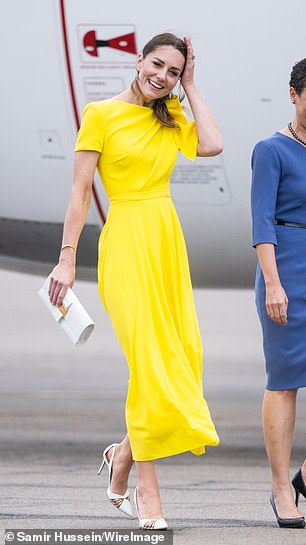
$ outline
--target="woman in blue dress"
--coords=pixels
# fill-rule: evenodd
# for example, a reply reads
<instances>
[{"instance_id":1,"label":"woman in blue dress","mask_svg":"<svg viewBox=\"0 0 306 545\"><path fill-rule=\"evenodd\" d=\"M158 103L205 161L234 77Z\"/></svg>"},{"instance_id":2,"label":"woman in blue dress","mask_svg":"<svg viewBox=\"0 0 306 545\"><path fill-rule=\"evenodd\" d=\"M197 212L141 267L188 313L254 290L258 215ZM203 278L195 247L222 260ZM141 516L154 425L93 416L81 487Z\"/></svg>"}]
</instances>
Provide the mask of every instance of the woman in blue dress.
<instances>
[{"instance_id":1,"label":"woman in blue dress","mask_svg":"<svg viewBox=\"0 0 306 545\"><path fill-rule=\"evenodd\" d=\"M271 137L256 144L252 158L252 198L253 244L256 249L259 261L256 274L256 303L263 334L263 344L266 363L267 383L263 404L263 424L265 444L272 474L272 493L270 501L280 527L305 527L305 520L298 508L298 501L301 493L306 499L306 459L292 480L295 491L295 501L293 496L289 473L298 388L306 387L306 58L293 66L290 81L290 98L295 108L295 117L288 127L275 133Z\"/></svg>"}]
</instances>

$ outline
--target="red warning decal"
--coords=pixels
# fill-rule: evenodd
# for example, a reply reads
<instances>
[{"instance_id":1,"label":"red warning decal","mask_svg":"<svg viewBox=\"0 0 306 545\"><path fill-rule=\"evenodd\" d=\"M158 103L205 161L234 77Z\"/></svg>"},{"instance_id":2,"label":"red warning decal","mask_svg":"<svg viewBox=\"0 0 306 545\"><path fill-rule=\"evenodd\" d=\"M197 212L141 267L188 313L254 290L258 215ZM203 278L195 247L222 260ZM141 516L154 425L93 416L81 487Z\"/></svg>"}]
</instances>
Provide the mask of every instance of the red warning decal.
<instances>
[{"instance_id":1,"label":"red warning decal","mask_svg":"<svg viewBox=\"0 0 306 545\"><path fill-rule=\"evenodd\" d=\"M83 45L86 52L90 55L95 57L99 57L99 47L107 47L115 49L126 52L132 54L137 54L135 33L130 33L106 40L97 39L96 33L95 29L87 32L84 36L83 41Z\"/></svg>"}]
</instances>

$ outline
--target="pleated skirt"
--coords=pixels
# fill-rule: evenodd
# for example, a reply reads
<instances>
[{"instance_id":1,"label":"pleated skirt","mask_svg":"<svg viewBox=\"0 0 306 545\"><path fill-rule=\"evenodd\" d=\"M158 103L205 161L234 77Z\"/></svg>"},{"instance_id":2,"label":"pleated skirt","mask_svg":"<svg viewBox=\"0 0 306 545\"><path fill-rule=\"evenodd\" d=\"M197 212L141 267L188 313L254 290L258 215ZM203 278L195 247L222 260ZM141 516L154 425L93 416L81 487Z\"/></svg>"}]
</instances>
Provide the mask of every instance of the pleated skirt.
<instances>
[{"instance_id":1,"label":"pleated skirt","mask_svg":"<svg viewBox=\"0 0 306 545\"><path fill-rule=\"evenodd\" d=\"M193 298L186 247L178 218L170 196L121 201L111 204L106 223L102 231L99 243L98 280L101 299L110 317L116 335L125 355L129 368L129 381L126 405L126 423L134 460L139 461L151 460L184 452L189 450L198 455L204 453L206 445L217 445L219 441L207 404L203 396L202 379L202 347Z\"/></svg>"}]
</instances>

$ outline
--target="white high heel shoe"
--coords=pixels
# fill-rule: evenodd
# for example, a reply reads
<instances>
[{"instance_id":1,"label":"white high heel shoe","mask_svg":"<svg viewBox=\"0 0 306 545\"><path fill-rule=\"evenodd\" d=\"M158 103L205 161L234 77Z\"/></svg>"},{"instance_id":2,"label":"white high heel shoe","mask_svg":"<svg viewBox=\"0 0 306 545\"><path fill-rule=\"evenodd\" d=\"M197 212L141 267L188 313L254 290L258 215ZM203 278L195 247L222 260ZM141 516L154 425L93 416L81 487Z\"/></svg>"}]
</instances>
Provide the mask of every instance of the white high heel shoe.
<instances>
[{"instance_id":1,"label":"white high heel shoe","mask_svg":"<svg viewBox=\"0 0 306 545\"><path fill-rule=\"evenodd\" d=\"M139 529L152 530L167 530L168 526L168 525L164 518L160 519L140 519L137 500L137 488L135 488L134 495L134 501L137 514L139 521Z\"/></svg>"},{"instance_id":2,"label":"white high heel shoe","mask_svg":"<svg viewBox=\"0 0 306 545\"><path fill-rule=\"evenodd\" d=\"M115 448L119 444L115 443L110 445L104 450L102 460L100 467L98 471L99 476L105 464L108 468L109 476L109 484L107 490L107 496L110 502L118 509L126 515L133 518L133 515L131 507L129 491L127 489L124 495L117 494L111 491L111 487L112 469L113 461L115 453ZM113 448L113 452L109 461L107 460L106 455L111 448Z\"/></svg>"}]
</instances>

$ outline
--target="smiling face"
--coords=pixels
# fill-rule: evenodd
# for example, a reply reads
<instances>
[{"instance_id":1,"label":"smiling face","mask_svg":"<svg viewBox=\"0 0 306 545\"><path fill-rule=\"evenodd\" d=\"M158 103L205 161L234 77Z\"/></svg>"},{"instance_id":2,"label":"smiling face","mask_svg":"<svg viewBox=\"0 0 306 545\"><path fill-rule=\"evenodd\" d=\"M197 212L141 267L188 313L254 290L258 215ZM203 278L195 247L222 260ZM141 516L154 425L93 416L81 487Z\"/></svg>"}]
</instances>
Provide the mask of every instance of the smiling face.
<instances>
[{"instance_id":1,"label":"smiling face","mask_svg":"<svg viewBox=\"0 0 306 545\"><path fill-rule=\"evenodd\" d=\"M158 47L151 52L147 54L145 58L140 54L137 61L138 80L137 81L140 91L146 102L149 102L168 95L174 88L183 70L185 62L183 54L172 46L164 45Z\"/></svg>"}]
</instances>

